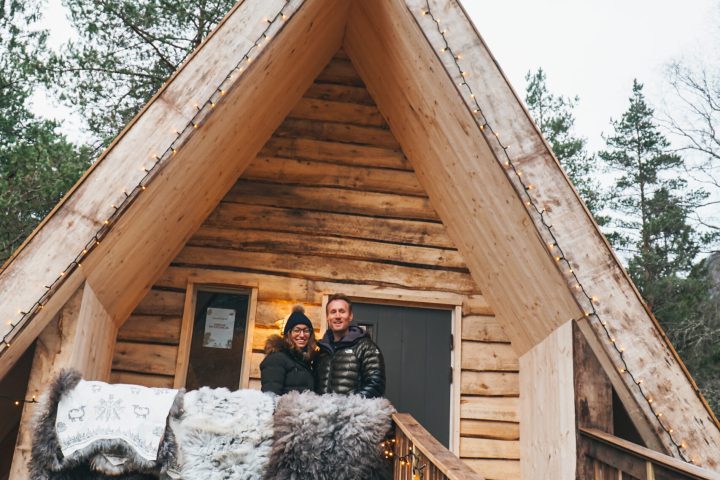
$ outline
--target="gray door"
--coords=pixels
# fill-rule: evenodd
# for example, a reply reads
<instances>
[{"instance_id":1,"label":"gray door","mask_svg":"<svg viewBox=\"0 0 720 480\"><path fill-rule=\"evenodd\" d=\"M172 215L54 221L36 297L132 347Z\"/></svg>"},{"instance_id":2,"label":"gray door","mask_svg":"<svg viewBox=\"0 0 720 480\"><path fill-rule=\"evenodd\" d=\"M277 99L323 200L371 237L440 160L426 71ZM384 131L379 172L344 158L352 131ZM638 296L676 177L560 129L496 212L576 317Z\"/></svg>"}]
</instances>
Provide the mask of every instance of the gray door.
<instances>
[{"instance_id":1,"label":"gray door","mask_svg":"<svg viewBox=\"0 0 720 480\"><path fill-rule=\"evenodd\" d=\"M399 412L410 414L445 446L449 446L451 364L451 311L372 304L353 303L354 323L365 327L382 352L385 360L387 380L386 396L394 405Z\"/></svg>"}]
</instances>

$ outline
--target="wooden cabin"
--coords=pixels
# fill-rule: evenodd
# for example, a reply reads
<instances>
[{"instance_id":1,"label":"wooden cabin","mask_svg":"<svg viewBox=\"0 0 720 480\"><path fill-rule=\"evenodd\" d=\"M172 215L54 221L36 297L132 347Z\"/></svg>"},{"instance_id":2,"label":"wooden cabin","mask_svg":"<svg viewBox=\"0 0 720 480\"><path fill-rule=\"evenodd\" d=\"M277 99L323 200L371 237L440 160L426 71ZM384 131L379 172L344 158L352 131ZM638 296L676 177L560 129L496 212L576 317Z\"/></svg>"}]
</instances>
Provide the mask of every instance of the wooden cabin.
<instances>
[{"instance_id":1,"label":"wooden cabin","mask_svg":"<svg viewBox=\"0 0 720 480\"><path fill-rule=\"evenodd\" d=\"M184 63L4 266L0 276L0 390L28 402L21 406L3 403L0 421L0 478L24 479L34 400L60 368L75 367L90 379L155 386L193 387L210 384L257 389L264 340L278 329L296 302L304 305L319 334L325 329L324 303L330 293L343 292L355 299L355 320L370 330L387 355L389 395L396 402L399 445L413 443L441 478L532 479L615 478L720 478L720 428L717 420L457 0L244 0L237 4L205 42ZM206 306L233 312L232 348L208 348Z\"/></svg>"}]
</instances>

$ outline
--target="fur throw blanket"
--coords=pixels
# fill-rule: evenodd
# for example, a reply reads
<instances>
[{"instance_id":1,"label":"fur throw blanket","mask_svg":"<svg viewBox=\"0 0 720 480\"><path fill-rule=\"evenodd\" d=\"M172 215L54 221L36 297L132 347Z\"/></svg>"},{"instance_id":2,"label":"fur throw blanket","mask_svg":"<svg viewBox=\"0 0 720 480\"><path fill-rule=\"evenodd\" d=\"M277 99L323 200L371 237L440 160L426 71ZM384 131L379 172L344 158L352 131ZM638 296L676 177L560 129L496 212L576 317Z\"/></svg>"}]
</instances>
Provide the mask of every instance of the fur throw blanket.
<instances>
[{"instance_id":1,"label":"fur throw blanket","mask_svg":"<svg viewBox=\"0 0 720 480\"><path fill-rule=\"evenodd\" d=\"M72 397L72 391L81 380L77 372L63 372L53 383L46 396L35 425L30 465L30 477L34 480L143 480L173 478L187 480L363 480L382 478L381 470L389 465L384 459L379 445L390 428L393 408L387 399L365 399L358 396L326 395L292 392L280 397L253 390L202 389L178 395L170 411L156 459L152 461L142 457L123 438L106 438L94 441L66 456L62 454L63 446L58 434L58 405L65 396ZM127 397L133 397L133 393L128 390Z\"/></svg>"},{"instance_id":2,"label":"fur throw blanket","mask_svg":"<svg viewBox=\"0 0 720 480\"><path fill-rule=\"evenodd\" d=\"M177 391L124 385L113 386L99 382L83 382L78 372L68 369L57 376L43 399L35 425L29 466L30 476L33 480L77 480L116 478L121 475L126 479L155 479L163 470L162 466L174 462L175 443L171 432L166 428L168 414L177 414L182 399ZM125 430L114 436L93 420L119 419L126 414L137 416L136 409L141 409L139 422L149 429L148 436L136 436L139 442L152 452L141 452L133 446L133 438ZM158 407L164 411L151 412L157 397L163 397ZM82 398L74 398L73 393L86 390ZM85 427L73 431L76 423L86 423ZM80 401L83 405L67 405L74 401ZM63 415L58 419L58 411Z\"/></svg>"},{"instance_id":3,"label":"fur throw blanket","mask_svg":"<svg viewBox=\"0 0 720 480\"><path fill-rule=\"evenodd\" d=\"M366 399L359 396L329 395L320 396L309 392L291 392L279 398L274 419L274 442L269 466L265 480L349 480L379 478L386 463L383 458L380 443L391 427L391 417L394 409L388 400L383 398Z\"/></svg>"},{"instance_id":4,"label":"fur throw blanket","mask_svg":"<svg viewBox=\"0 0 720 480\"><path fill-rule=\"evenodd\" d=\"M240 390L232 392L224 388L213 389L204 387L199 390L187 392L184 398L184 411L179 417L171 420L171 427L178 441L179 478L186 480L254 480L262 478L268 462L272 443L273 412L275 405L275 397L253 390Z\"/></svg>"}]
</instances>

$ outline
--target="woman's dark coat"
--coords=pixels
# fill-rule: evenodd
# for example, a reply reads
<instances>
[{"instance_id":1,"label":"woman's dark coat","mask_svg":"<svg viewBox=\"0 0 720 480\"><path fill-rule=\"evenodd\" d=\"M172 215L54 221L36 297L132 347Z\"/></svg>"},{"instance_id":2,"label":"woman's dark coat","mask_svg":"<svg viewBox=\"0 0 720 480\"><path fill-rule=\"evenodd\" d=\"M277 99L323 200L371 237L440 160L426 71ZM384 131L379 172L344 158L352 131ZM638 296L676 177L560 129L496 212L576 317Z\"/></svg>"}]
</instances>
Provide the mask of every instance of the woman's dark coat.
<instances>
[{"instance_id":1,"label":"woman's dark coat","mask_svg":"<svg viewBox=\"0 0 720 480\"><path fill-rule=\"evenodd\" d=\"M293 391L312 391L314 387L314 379L310 363L303 358L303 353L289 347L283 338L278 335L273 335L268 339L265 350L266 356L260 365L261 375L261 391L270 392L280 395Z\"/></svg>"}]
</instances>

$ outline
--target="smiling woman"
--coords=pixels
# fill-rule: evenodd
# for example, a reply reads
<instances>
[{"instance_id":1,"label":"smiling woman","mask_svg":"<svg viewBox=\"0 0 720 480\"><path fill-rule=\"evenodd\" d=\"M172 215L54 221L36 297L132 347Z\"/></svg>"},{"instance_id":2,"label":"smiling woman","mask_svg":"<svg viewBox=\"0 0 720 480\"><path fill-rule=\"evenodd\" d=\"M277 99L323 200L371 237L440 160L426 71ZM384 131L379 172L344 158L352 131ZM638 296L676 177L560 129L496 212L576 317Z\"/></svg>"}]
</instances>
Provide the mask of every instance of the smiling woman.
<instances>
[{"instance_id":1,"label":"smiling woman","mask_svg":"<svg viewBox=\"0 0 720 480\"><path fill-rule=\"evenodd\" d=\"M314 387L314 381L311 366L311 361L316 349L315 335L311 321L306 315L302 306L297 305L287 320L283 330L283 336L275 335L268 338L265 348L266 358L260 363L262 391L271 392L280 395L293 391L312 391Z\"/></svg>"}]
</instances>

